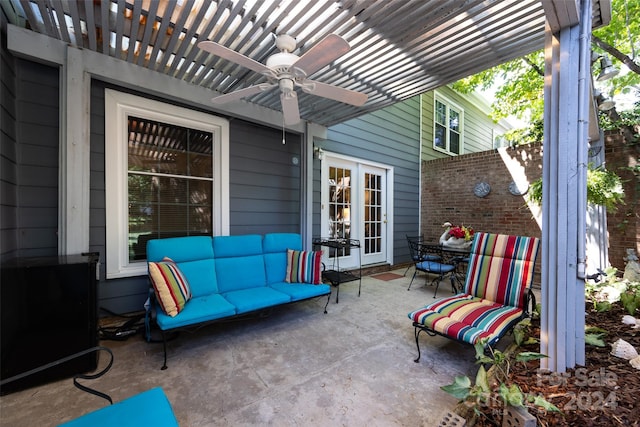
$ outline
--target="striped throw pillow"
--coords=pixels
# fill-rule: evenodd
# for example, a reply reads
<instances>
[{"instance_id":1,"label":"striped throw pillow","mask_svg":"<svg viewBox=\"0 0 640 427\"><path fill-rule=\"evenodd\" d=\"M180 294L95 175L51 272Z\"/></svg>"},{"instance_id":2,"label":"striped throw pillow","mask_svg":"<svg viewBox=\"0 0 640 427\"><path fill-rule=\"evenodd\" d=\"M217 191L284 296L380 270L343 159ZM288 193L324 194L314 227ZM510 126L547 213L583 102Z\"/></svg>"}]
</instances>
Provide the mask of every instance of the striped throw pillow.
<instances>
[{"instance_id":1,"label":"striped throw pillow","mask_svg":"<svg viewBox=\"0 0 640 427\"><path fill-rule=\"evenodd\" d=\"M188 283L186 279L179 269L175 262L169 258L165 257L161 262L148 262L148 269L152 285L155 291L156 297L161 307L166 314L173 317L183 310L186 303L191 297L191 291Z\"/></svg>"},{"instance_id":2,"label":"striped throw pillow","mask_svg":"<svg viewBox=\"0 0 640 427\"><path fill-rule=\"evenodd\" d=\"M321 261L322 251L300 251L289 249L287 251L287 268L285 281L289 283L305 283L318 284L322 283L321 278Z\"/></svg>"}]
</instances>

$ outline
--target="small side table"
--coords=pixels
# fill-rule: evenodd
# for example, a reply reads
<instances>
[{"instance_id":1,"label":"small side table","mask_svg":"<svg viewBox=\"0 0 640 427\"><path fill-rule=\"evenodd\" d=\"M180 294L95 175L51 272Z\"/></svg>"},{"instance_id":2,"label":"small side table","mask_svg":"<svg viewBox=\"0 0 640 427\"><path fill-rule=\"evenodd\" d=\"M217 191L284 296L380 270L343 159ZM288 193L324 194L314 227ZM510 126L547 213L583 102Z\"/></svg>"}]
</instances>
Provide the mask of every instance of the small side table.
<instances>
[{"instance_id":1,"label":"small side table","mask_svg":"<svg viewBox=\"0 0 640 427\"><path fill-rule=\"evenodd\" d=\"M329 282L332 286L336 287L336 303L339 303L339 284L359 280L358 297L361 293L361 279L362 275L360 250L361 246L359 240L340 238L321 238L313 238L312 243L314 247L319 247L323 246L331 249L335 249L335 255L333 259L334 264L331 269L323 269L322 276L325 281ZM357 270L345 271L341 271L339 266L340 254L345 248L357 248L358 260L358 266Z\"/></svg>"}]
</instances>

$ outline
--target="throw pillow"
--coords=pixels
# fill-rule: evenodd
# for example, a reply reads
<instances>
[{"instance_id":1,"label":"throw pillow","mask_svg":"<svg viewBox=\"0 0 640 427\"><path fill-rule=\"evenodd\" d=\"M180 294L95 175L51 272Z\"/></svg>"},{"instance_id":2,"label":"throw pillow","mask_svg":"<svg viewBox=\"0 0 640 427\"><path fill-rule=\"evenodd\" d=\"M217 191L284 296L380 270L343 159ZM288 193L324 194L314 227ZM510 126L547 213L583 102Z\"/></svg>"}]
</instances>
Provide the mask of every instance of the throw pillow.
<instances>
[{"instance_id":1,"label":"throw pillow","mask_svg":"<svg viewBox=\"0 0 640 427\"><path fill-rule=\"evenodd\" d=\"M318 284L322 283L321 278L321 261L322 251L300 251L289 249L287 251L287 268L285 281L289 283L305 283Z\"/></svg>"},{"instance_id":2,"label":"throw pillow","mask_svg":"<svg viewBox=\"0 0 640 427\"><path fill-rule=\"evenodd\" d=\"M186 279L179 269L175 262L169 258L165 257L161 262L149 262L148 267L150 278L158 301L164 312L168 315L173 317L183 310L186 303L191 297L191 291L188 283Z\"/></svg>"}]
</instances>

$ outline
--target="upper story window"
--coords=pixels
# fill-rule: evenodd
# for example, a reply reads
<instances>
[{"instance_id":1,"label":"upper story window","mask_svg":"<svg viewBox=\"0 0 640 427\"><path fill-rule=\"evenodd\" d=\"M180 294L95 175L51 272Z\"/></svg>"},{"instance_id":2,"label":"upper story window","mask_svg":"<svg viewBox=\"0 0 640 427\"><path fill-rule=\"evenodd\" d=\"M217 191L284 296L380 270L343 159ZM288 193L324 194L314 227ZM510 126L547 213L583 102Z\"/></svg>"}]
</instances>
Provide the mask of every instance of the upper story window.
<instances>
[{"instance_id":1,"label":"upper story window","mask_svg":"<svg viewBox=\"0 0 640 427\"><path fill-rule=\"evenodd\" d=\"M162 103L109 90L105 94L105 155L107 252L107 278L146 274L146 243L149 239L180 236L228 234L228 122L217 117Z\"/></svg>"},{"instance_id":2,"label":"upper story window","mask_svg":"<svg viewBox=\"0 0 640 427\"><path fill-rule=\"evenodd\" d=\"M462 131L463 127L464 113L463 109L447 99L437 94L435 95L434 115L434 134L433 147L438 150L457 155L463 153L463 136Z\"/></svg>"}]
</instances>

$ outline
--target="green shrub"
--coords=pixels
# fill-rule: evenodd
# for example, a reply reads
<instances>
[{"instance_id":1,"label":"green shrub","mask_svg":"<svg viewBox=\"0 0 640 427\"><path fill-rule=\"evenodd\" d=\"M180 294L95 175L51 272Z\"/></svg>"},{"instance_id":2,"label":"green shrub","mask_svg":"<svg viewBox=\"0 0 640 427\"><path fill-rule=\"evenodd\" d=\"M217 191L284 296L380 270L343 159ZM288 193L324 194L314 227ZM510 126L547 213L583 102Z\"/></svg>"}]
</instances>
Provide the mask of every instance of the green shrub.
<instances>
[{"instance_id":1,"label":"green shrub","mask_svg":"<svg viewBox=\"0 0 640 427\"><path fill-rule=\"evenodd\" d=\"M624 204L624 191L622 185L622 181L617 174L609 170L602 168L596 168L590 163L587 173L587 200L589 204L601 205L605 207L611 212L615 212L619 204ZM542 178L531 183L528 193L529 200L541 206L542 202Z\"/></svg>"}]
</instances>

